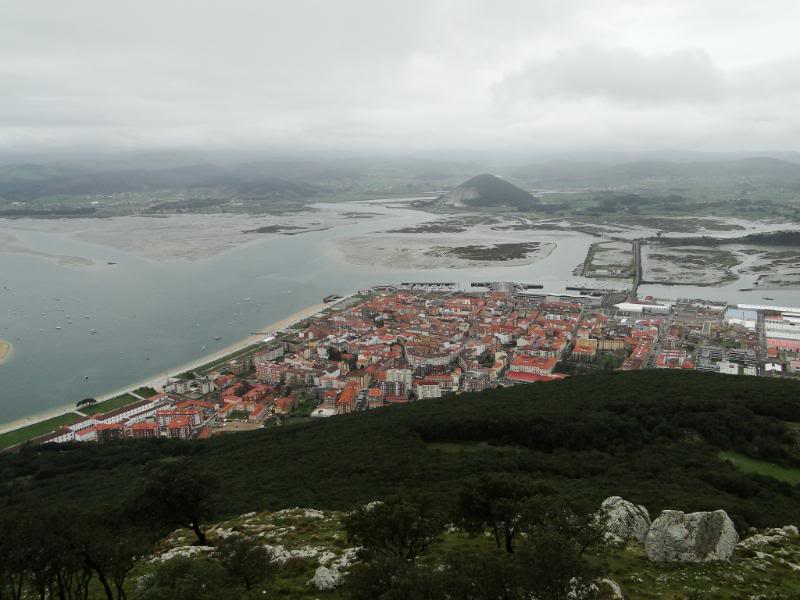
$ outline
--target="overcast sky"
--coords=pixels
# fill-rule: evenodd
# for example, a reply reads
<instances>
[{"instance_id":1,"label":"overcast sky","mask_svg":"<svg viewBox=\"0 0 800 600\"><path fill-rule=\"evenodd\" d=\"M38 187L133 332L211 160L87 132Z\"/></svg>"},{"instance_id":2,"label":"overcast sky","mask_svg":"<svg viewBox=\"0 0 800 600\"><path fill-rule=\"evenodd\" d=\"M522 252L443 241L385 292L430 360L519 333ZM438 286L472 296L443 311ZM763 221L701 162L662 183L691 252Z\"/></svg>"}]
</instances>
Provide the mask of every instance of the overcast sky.
<instances>
[{"instance_id":1,"label":"overcast sky","mask_svg":"<svg viewBox=\"0 0 800 600\"><path fill-rule=\"evenodd\" d=\"M211 148L303 148L367 150L494 149L553 151L597 149L800 150L800 1L713 0L623 1L318 0L60 1L0 0L0 151L83 148L136 149L184 147Z\"/></svg>"}]
</instances>

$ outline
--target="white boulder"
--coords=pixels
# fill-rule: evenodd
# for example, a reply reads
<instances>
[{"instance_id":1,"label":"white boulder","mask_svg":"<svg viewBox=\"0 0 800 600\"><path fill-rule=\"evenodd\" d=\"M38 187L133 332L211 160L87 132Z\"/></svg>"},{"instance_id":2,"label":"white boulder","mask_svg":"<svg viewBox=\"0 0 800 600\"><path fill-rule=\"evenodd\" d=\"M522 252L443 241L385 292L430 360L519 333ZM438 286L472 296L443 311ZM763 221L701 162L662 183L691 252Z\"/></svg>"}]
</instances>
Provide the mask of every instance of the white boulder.
<instances>
[{"instance_id":1,"label":"white boulder","mask_svg":"<svg viewBox=\"0 0 800 600\"><path fill-rule=\"evenodd\" d=\"M653 562L708 562L729 560L738 541L738 536L733 523L724 510L709 512L685 513L681 511L665 510L652 524L648 533L645 546L647 557Z\"/></svg>"},{"instance_id":2,"label":"white boulder","mask_svg":"<svg viewBox=\"0 0 800 600\"><path fill-rule=\"evenodd\" d=\"M331 569L324 566L319 566L316 570L313 578L308 582L320 591L331 590L338 586L341 581L341 574L335 569Z\"/></svg>"},{"instance_id":3,"label":"white boulder","mask_svg":"<svg viewBox=\"0 0 800 600\"><path fill-rule=\"evenodd\" d=\"M601 503L598 518L605 531L605 537L608 542L618 544L633 540L643 543L645 542L651 525L651 520L647 509L641 505L636 505L618 496L613 496L606 499Z\"/></svg>"}]
</instances>

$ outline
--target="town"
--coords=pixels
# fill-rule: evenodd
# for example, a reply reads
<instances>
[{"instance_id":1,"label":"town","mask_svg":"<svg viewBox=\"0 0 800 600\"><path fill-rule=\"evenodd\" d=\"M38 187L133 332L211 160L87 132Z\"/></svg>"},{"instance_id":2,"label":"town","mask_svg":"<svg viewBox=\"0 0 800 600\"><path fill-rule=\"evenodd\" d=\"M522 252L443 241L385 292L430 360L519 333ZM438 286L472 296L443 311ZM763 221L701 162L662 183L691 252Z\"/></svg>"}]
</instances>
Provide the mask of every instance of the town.
<instances>
[{"instance_id":1,"label":"town","mask_svg":"<svg viewBox=\"0 0 800 600\"><path fill-rule=\"evenodd\" d=\"M281 426L299 419L328 417L510 385L552 381L597 370L686 369L745 376L800 377L800 310L784 307L715 304L699 300L664 301L648 297L612 303L607 296L545 294L531 286L503 282L479 284L485 287L463 292L450 284L406 284L376 287L347 298L329 297L337 301L315 316L276 333L230 358L169 378L155 394L107 412L90 415L91 405L80 408L87 416L38 439L34 443L97 442L126 438L201 438L250 429Z\"/></svg>"}]
</instances>

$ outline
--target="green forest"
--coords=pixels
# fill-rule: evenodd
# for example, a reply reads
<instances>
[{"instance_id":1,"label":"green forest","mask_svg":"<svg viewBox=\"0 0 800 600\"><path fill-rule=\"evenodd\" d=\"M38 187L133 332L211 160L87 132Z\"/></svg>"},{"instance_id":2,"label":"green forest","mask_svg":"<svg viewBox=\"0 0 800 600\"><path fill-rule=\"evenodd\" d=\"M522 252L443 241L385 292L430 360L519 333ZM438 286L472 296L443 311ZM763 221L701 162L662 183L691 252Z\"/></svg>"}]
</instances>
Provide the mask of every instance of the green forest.
<instances>
[{"instance_id":1,"label":"green forest","mask_svg":"<svg viewBox=\"0 0 800 600\"><path fill-rule=\"evenodd\" d=\"M3 538L16 545L16 537L40 538L44 522L50 532L79 523L93 523L80 531L107 531L147 546L178 526L197 533L198 543L204 543L204 523L253 511L275 510L298 506L348 512L375 500L425 498L418 504L435 515L464 515L464 496L454 492L492 478L491 490L507 485L511 497L523 486L526 498L543 496L548 507L567 506L576 516L590 513L607 496L618 495L647 507L652 515L669 508L691 511L725 509L741 534L751 527L779 526L797 522L800 511L800 487L770 474L800 472L800 382L708 374L648 371L635 373L601 373L545 384L534 384L452 397L198 441L124 441L106 444L28 446L0 457ZM488 522L465 520L465 530L488 528ZM536 521L552 537L565 533ZM743 469L731 456L750 458ZM579 568L574 554L563 559Z\"/></svg>"}]
</instances>

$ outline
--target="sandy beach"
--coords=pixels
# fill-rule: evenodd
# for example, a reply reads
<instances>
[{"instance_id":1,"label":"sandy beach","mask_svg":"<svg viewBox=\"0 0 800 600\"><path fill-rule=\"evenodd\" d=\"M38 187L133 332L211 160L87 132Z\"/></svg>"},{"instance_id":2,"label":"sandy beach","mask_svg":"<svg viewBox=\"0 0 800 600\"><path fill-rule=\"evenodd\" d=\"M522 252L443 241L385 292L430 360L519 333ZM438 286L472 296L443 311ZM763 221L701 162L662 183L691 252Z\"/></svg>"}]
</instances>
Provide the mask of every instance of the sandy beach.
<instances>
[{"instance_id":1,"label":"sandy beach","mask_svg":"<svg viewBox=\"0 0 800 600\"><path fill-rule=\"evenodd\" d=\"M221 358L262 340L264 336L260 335L251 335L212 353L182 365L161 372L145 380L137 382L96 397L97 402L109 399L124 393L142 387L150 387L160 390L169 374L175 375L193 369ZM75 404L67 404L7 423L0 424L0 434L55 417L68 412L76 412ZM326 304L322 303L306 307L279 321L269 324L262 328L264 332L281 330L312 316L316 315L324 309L333 306L350 297L346 296L338 301ZM0 341L0 363L2 363L4 342Z\"/></svg>"},{"instance_id":2,"label":"sandy beach","mask_svg":"<svg viewBox=\"0 0 800 600\"><path fill-rule=\"evenodd\" d=\"M10 342L0 339L0 366L10 357L13 350L13 347Z\"/></svg>"}]
</instances>

